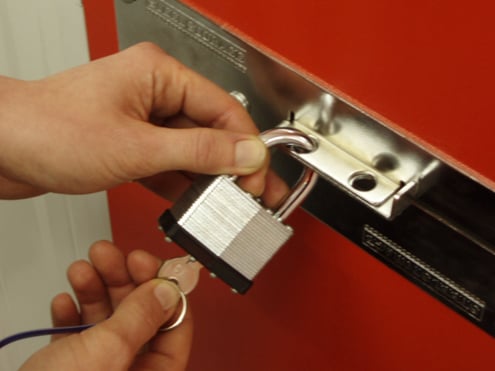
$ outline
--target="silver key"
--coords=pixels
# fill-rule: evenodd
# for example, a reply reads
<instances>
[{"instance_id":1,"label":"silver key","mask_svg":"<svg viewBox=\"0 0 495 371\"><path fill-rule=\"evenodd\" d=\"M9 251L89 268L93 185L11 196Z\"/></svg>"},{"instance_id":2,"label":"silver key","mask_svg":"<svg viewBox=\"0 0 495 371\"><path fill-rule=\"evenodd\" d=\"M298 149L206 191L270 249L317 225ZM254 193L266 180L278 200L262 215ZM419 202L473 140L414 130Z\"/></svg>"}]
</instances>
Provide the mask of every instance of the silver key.
<instances>
[{"instance_id":1,"label":"silver key","mask_svg":"<svg viewBox=\"0 0 495 371\"><path fill-rule=\"evenodd\" d=\"M166 260L159 269L157 275L158 278L165 278L176 281L178 286L184 294L188 294L197 286L200 271L203 266L190 255Z\"/></svg>"}]
</instances>

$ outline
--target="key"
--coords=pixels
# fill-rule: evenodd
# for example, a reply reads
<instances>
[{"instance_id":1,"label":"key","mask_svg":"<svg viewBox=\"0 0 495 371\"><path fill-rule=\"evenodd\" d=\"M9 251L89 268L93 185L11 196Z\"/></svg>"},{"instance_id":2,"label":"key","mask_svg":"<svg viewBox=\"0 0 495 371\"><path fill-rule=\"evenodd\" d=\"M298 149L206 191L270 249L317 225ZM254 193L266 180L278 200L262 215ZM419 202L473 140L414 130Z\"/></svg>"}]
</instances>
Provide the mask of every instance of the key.
<instances>
[{"instance_id":1,"label":"key","mask_svg":"<svg viewBox=\"0 0 495 371\"><path fill-rule=\"evenodd\" d=\"M190 255L166 260L159 269L157 275L158 278L165 278L176 281L177 284L184 294L188 294L197 286L200 271L203 266Z\"/></svg>"}]
</instances>

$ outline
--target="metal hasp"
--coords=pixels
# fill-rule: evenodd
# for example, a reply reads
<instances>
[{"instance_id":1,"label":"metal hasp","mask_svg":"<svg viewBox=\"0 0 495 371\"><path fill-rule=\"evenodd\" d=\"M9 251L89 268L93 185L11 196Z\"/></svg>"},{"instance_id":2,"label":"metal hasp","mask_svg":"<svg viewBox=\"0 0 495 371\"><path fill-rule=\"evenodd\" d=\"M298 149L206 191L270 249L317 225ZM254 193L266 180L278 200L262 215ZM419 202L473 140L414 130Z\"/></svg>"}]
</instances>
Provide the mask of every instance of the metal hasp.
<instances>
[{"instance_id":1,"label":"metal hasp","mask_svg":"<svg viewBox=\"0 0 495 371\"><path fill-rule=\"evenodd\" d=\"M261 131L281 125L297 128L315 139L319 149L309 154L293 154L297 161L288 161L287 156L273 157L273 168L291 182L300 172L301 162L321 175L321 179L304 204L305 209L484 330L495 336L495 200L495 192L479 180L472 178L448 159L438 157L397 129L302 73L251 45L178 1L172 0L138 0L131 3L115 0L120 46L124 48L142 41L153 41L182 62L241 99Z\"/></svg>"},{"instance_id":2,"label":"metal hasp","mask_svg":"<svg viewBox=\"0 0 495 371\"><path fill-rule=\"evenodd\" d=\"M294 156L307 166L316 170L320 175L386 218L392 219L403 211L409 204L432 184L441 166L438 160L402 137L330 93L325 92L314 102L310 102L291 115L290 119L282 124L299 129L314 137L319 145L318 150L308 154L298 154Z\"/></svg>"}]
</instances>

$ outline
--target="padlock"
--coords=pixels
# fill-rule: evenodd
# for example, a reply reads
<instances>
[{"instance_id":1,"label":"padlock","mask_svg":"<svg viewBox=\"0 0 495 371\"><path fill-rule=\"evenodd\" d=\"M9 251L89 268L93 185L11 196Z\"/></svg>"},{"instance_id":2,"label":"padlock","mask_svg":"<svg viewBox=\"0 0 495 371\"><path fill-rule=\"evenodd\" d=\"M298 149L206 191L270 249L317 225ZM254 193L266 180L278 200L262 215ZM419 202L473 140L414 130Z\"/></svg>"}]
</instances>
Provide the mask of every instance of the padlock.
<instances>
[{"instance_id":1,"label":"padlock","mask_svg":"<svg viewBox=\"0 0 495 371\"><path fill-rule=\"evenodd\" d=\"M236 184L237 177L232 175L204 176L198 178L170 209L165 211L159 220L160 228L166 233L167 238L175 242L207 268L211 273L230 285L235 292L244 293L250 288L253 279L280 248L293 234L292 228L283 222L293 210L298 207L316 183L317 175L313 170L305 167L302 175L278 209L273 211L264 207L261 202ZM284 146L288 151L313 152L317 146L315 140L298 130L289 128L275 128L262 133L260 137L267 147Z\"/></svg>"}]
</instances>

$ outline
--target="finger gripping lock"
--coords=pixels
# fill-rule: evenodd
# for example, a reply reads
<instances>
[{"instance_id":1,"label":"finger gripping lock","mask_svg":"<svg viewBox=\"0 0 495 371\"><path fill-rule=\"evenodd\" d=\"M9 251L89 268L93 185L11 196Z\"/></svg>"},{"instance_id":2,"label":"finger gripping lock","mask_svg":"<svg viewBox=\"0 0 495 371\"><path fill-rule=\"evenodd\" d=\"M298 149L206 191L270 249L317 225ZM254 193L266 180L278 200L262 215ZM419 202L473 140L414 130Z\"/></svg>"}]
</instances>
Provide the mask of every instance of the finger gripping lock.
<instances>
[{"instance_id":1,"label":"finger gripping lock","mask_svg":"<svg viewBox=\"0 0 495 371\"><path fill-rule=\"evenodd\" d=\"M236 292L245 293L251 285L253 279L278 250L293 234L293 229L282 222L301 204L316 182L317 174L305 166L303 173L279 207L274 211L266 208L250 194L239 187L236 182L237 177L232 175L204 176L195 181L176 203L160 217L159 223L166 235L195 258L214 274L232 287ZM316 149L316 142L304 133L290 128L277 128L263 132L260 137L267 147L281 146L290 151L311 152Z\"/></svg>"}]
</instances>

